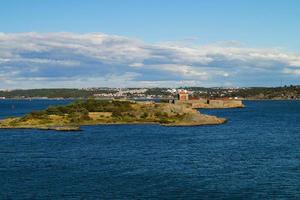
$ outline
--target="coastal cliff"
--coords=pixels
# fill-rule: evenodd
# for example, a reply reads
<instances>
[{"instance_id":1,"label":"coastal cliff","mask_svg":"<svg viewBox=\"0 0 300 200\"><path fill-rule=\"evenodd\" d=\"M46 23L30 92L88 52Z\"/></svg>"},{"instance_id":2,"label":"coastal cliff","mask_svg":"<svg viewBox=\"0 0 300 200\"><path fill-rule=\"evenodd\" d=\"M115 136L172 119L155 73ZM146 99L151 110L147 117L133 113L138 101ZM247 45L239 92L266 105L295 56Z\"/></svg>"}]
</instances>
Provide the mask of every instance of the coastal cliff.
<instances>
[{"instance_id":1,"label":"coastal cliff","mask_svg":"<svg viewBox=\"0 0 300 200\"><path fill-rule=\"evenodd\" d=\"M202 114L195 109L191 105L185 104L177 104L163 103L145 102L123 101L103 101L91 99L84 101L76 102L66 106L54 106L42 111L36 111L28 114L23 117L8 118L0 121L0 128L28 128L65 131L75 131L80 130L80 126L85 125L114 124L158 124L166 126L189 126L206 125L221 124L226 122L226 119Z\"/></svg>"}]
</instances>

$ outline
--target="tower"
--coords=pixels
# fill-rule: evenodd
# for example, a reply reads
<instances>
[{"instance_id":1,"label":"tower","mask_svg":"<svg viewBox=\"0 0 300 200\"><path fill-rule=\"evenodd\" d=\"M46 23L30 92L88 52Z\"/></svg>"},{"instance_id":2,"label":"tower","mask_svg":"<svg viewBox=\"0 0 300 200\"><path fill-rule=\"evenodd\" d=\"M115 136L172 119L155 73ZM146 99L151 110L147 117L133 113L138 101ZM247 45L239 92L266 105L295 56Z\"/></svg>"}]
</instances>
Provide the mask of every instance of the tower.
<instances>
[{"instance_id":1,"label":"tower","mask_svg":"<svg viewBox=\"0 0 300 200\"><path fill-rule=\"evenodd\" d=\"M180 90L178 93L178 100L181 101L188 101L189 99L189 95L187 91L185 90Z\"/></svg>"}]
</instances>

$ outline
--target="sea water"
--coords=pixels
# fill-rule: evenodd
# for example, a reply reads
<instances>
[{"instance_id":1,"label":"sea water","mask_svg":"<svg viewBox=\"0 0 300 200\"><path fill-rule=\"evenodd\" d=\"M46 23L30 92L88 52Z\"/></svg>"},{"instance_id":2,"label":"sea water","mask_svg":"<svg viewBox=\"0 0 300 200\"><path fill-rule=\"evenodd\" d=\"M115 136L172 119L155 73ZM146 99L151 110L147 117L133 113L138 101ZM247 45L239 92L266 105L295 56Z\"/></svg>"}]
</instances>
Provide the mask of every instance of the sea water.
<instances>
[{"instance_id":1,"label":"sea water","mask_svg":"<svg viewBox=\"0 0 300 200\"><path fill-rule=\"evenodd\" d=\"M284 199L288 198L300 199L300 101L245 101L246 108L240 109L203 110L201 112L228 118L228 122L222 125L210 126L182 127L164 127L157 125L112 125L90 126L83 127L81 132L67 132L32 130L0 130L0 199L155 199L159 198L164 199ZM11 116L19 116L34 110L43 109L50 105L65 104L71 101L39 100L0 100L0 118Z\"/></svg>"}]
</instances>

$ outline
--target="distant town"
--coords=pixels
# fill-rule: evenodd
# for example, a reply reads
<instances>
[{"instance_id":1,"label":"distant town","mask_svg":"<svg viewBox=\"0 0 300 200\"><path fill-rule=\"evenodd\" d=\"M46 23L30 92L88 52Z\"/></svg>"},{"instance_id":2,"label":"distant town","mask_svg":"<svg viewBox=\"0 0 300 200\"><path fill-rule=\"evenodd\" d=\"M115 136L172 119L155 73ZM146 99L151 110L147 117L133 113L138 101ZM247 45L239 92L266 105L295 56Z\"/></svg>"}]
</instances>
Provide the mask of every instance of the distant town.
<instances>
[{"instance_id":1,"label":"distant town","mask_svg":"<svg viewBox=\"0 0 300 200\"><path fill-rule=\"evenodd\" d=\"M300 86L288 85L290 86L276 87L262 87L240 88L227 88L217 87L213 88L197 87L169 88L110 88L102 87L74 89L48 89L8 90L4 89L0 90L0 99L61 99L84 98L88 98L92 97L98 99L175 99L180 91L184 91L189 94L189 98L222 99L294 99L300 99Z\"/></svg>"}]
</instances>

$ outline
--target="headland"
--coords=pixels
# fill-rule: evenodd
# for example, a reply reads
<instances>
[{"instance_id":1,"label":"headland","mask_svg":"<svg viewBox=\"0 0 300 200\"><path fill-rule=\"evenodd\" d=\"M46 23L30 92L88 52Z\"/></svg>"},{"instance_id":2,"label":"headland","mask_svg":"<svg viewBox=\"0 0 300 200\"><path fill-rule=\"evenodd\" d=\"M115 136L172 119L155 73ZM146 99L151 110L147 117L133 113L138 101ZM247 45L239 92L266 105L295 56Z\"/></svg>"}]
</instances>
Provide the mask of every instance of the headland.
<instances>
[{"instance_id":1,"label":"headland","mask_svg":"<svg viewBox=\"0 0 300 200\"><path fill-rule=\"evenodd\" d=\"M210 125L215 125L225 123L227 119L203 114L196 110L194 105L189 102L159 103L147 101L142 102L122 100L96 100L91 98L86 100L77 101L65 106L51 106L45 110L32 112L22 117L14 117L5 119L0 121L0 128L4 129L39 129L48 130L71 131L76 131L80 130L80 126L87 125L118 124L159 124L165 126L187 126ZM197 108L206 108L204 107L198 106Z\"/></svg>"}]
</instances>

